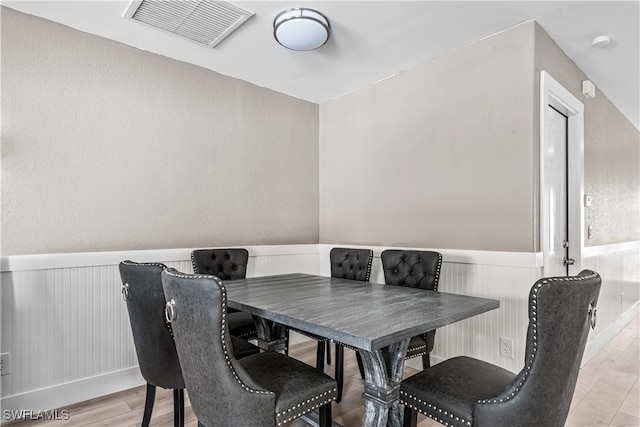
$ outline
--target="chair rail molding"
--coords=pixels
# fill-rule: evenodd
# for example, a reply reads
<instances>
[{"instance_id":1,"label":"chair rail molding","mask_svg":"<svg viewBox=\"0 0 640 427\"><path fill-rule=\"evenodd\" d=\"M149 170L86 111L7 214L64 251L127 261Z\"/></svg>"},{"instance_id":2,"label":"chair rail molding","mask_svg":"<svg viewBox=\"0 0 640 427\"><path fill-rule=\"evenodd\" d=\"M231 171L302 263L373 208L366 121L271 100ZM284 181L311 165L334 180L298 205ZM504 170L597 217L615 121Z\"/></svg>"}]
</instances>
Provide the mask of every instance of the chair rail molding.
<instances>
[{"instance_id":1,"label":"chair rail molding","mask_svg":"<svg viewBox=\"0 0 640 427\"><path fill-rule=\"evenodd\" d=\"M2 257L0 278L1 352L11 352L12 372L2 377L1 406L9 410L61 407L142 384L126 308L120 293L121 283L117 264L126 259L138 262L160 262L187 273L192 273L190 254L193 248L138 250L84 253L16 255ZM318 243L314 244L245 246L250 255L247 277L298 272L330 276L329 251L334 247L362 247L374 250L371 282L385 283L379 254L386 249L434 250L444 255L439 291L500 299L500 309L439 329L432 357L434 362L460 354L480 358L515 372L523 365L525 337L528 321L527 300L529 288L542 274L542 253L493 252L429 248L411 248ZM598 271L603 278L598 326L592 333L585 354L595 354L589 346L602 347L638 309L638 296L631 291L639 288L640 241L585 249L585 267ZM513 360L499 356L499 337L508 337L514 340ZM621 301L620 292L625 292L624 304L608 307L604 301Z\"/></svg>"}]
</instances>

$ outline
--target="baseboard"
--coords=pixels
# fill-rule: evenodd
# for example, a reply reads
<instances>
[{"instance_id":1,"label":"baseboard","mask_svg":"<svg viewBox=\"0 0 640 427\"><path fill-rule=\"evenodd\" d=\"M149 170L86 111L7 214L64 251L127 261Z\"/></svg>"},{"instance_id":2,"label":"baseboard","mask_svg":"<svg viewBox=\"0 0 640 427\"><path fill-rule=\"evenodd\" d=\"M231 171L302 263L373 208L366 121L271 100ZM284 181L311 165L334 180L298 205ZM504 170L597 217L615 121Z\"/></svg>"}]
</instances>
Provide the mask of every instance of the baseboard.
<instances>
[{"instance_id":1,"label":"baseboard","mask_svg":"<svg viewBox=\"0 0 640 427\"><path fill-rule=\"evenodd\" d=\"M612 324L597 335L592 339L588 341L585 350L581 364L581 367L585 366L597 353L601 350L623 329L629 324L632 319L640 313L640 301L639 301L623 314Z\"/></svg>"},{"instance_id":2,"label":"baseboard","mask_svg":"<svg viewBox=\"0 0 640 427\"><path fill-rule=\"evenodd\" d=\"M4 398L0 402L3 412L10 411L31 410L35 412L40 411L47 411L64 407L69 405L143 385L146 383L141 375L138 366L110 373L50 387ZM2 418L3 423L10 420Z\"/></svg>"}]
</instances>

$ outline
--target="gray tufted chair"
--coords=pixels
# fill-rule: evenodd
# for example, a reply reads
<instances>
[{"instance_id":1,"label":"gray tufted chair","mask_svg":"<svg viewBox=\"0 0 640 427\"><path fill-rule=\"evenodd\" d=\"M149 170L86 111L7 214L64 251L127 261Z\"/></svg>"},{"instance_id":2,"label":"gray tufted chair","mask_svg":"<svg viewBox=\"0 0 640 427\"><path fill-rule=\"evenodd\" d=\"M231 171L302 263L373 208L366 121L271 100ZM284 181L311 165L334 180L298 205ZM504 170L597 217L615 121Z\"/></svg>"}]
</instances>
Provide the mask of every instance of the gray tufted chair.
<instances>
[{"instance_id":1,"label":"gray tufted chair","mask_svg":"<svg viewBox=\"0 0 640 427\"><path fill-rule=\"evenodd\" d=\"M248 251L243 248L222 248L220 249L203 249L193 250L191 254L192 265L194 273L201 274L214 275L224 281L228 281L232 280L245 278L249 255ZM248 340L257 338L257 332L254 320L250 314L234 309L228 309L228 322L231 335Z\"/></svg>"},{"instance_id":2,"label":"gray tufted chair","mask_svg":"<svg viewBox=\"0 0 640 427\"><path fill-rule=\"evenodd\" d=\"M424 414L445 425L462 427L479 426L531 426L560 427L564 425L569 411L590 327L595 327L596 310L601 284L601 277L593 271L584 270L576 276L543 278L535 283L529 292L529 319L524 367L517 375L486 362L468 357L455 357L424 370L402 381L400 389L400 402L405 405L405 426L416 426L416 411Z\"/></svg>"},{"instance_id":3,"label":"gray tufted chair","mask_svg":"<svg viewBox=\"0 0 640 427\"><path fill-rule=\"evenodd\" d=\"M167 300L165 314L170 321L174 332L177 350L192 407L200 425L209 427L226 426L279 426L319 407L320 413L320 425L326 427L331 425L331 402L336 396L336 381L314 368L280 353L266 352L253 355L237 360L230 352L230 341L226 322L227 296L225 286L216 276L183 274L172 268L162 272L162 281Z\"/></svg>"},{"instance_id":4,"label":"gray tufted chair","mask_svg":"<svg viewBox=\"0 0 640 427\"><path fill-rule=\"evenodd\" d=\"M386 250L381 253L381 258L386 284L424 289L425 290L438 291L438 286L442 262L442 256L439 252L427 251L403 250ZM434 330L412 338L407 349L406 359L422 356L423 368L430 367L429 353L433 350L436 330Z\"/></svg>"},{"instance_id":5,"label":"gray tufted chair","mask_svg":"<svg viewBox=\"0 0 640 427\"><path fill-rule=\"evenodd\" d=\"M369 249L365 249L343 248L337 247L330 250L331 277L337 278L341 278L366 282L369 282L370 278L373 255L373 251Z\"/></svg>"},{"instance_id":6,"label":"gray tufted chair","mask_svg":"<svg viewBox=\"0 0 640 427\"><path fill-rule=\"evenodd\" d=\"M369 249L341 248L333 248L330 252L330 257L331 277L368 282L369 283L373 256L373 251ZM327 363L331 364L330 355L329 339L305 331L297 330L295 331L317 341L316 367L320 370L324 372L324 355L326 348ZM336 402L341 402L342 393L344 381L344 346L340 343L335 343L335 350L336 357L334 378L336 379L338 388ZM364 378L364 372L361 360L357 352L356 354L361 376ZM287 328L287 343L289 340L289 331Z\"/></svg>"},{"instance_id":7,"label":"gray tufted chair","mask_svg":"<svg viewBox=\"0 0 640 427\"><path fill-rule=\"evenodd\" d=\"M157 386L167 389L173 389L174 399L174 426L184 426L184 390L185 386L171 331L164 319L163 310L166 302L161 282L161 273L166 269L165 265L157 263L137 263L130 261L122 261L119 266L122 283L122 295L127 305L134 343L141 373L147 384L145 406L143 417L142 426L145 427L149 425L154 403Z\"/></svg>"},{"instance_id":8,"label":"gray tufted chair","mask_svg":"<svg viewBox=\"0 0 640 427\"><path fill-rule=\"evenodd\" d=\"M136 263L128 260L120 263L119 268L122 281L122 295L127 305L135 348L142 376L147 381L145 405L142 426L145 427L149 425L155 398L156 386L174 390L174 425L179 426L184 425L184 391L185 385L177 355L170 325L165 320L164 314L165 298L160 275L167 267L159 263ZM234 354L239 358L258 353L259 349L243 340L234 339L233 344Z\"/></svg>"},{"instance_id":9,"label":"gray tufted chair","mask_svg":"<svg viewBox=\"0 0 640 427\"><path fill-rule=\"evenodd\" d=\"M369 283L373 257L373 251L369 249L337 248L333 248L330 252L331 277L355 280ZM341 401L344 379L344 345L337 342L335 344L335 377L338 387L337 402ZM359 369L362 377L364 377L364 369L359 355L356 350L356 355ZM320 342L318 343L318 353L317 357L322 357L322 352ZM327 357L329 357L329 346L327 346Z\"/></svg>"}]
</instances>

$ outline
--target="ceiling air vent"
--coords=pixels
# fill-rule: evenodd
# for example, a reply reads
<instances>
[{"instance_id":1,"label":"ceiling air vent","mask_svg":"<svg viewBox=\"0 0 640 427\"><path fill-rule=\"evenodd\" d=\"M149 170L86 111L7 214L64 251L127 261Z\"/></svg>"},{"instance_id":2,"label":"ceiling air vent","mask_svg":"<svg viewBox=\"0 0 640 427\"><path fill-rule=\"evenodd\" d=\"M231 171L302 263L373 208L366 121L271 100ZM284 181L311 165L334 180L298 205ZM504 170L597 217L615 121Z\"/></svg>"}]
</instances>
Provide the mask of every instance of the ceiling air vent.
<instances>
[{"instance_id":1,"label":"ceiling air vent","mask_svg":"<svg viewBox=\"0 0 640 427\"><path fill-rule=\"evenodd\" d=\"M142 1L133 1L123 17L136 21L170 32L213 48L254 14L225 1L197 0L165 1L161 0L144 0Z\"/></svg>"}]
</instances>

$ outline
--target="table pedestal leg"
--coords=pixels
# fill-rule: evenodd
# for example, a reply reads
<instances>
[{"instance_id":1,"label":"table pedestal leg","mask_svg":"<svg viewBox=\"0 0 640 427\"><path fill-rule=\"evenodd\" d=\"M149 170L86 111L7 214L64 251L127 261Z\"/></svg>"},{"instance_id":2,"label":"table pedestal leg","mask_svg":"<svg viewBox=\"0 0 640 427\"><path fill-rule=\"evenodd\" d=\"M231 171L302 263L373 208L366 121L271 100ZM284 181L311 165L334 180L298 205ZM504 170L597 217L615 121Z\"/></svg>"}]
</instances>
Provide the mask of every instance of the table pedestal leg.
<instances>
[{"instance_id":1,"label":"table pedestal leg","mask_svg":"<svg viewBox=\"0 0 640 427\"><path fill-rule=\"evenodd\" d=\"M253 316L258 336L257 341L257 346L263 351L274 351L285 354L287 345L285 334L286 330L283 326L260 317Z\"/></svg>"},{"instance_id":2,"label":"table pedestal leg","mask_svg":"<svg viewBox=\"0 0 640 427\"><path fill-rule=\"evenodd\" d=\"M370 351L358 350L362 359L365 375L365 388L364 392L365 404L362 427L378 427L391 426L398 427L402 426L403 413L400 408L399 399L399 391L404 365L404 357L410 340L405 340L389 347L387 358L381 350Z\"/></svg>"}]
</instances>

